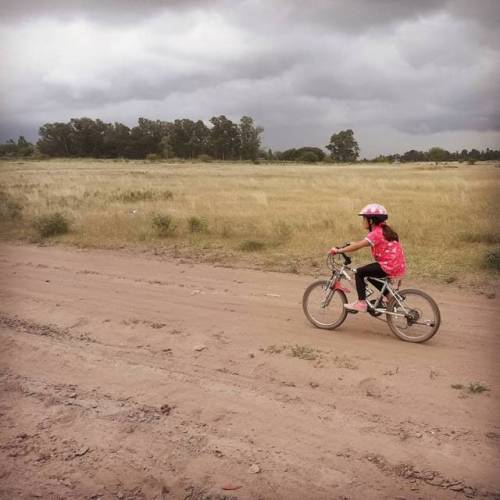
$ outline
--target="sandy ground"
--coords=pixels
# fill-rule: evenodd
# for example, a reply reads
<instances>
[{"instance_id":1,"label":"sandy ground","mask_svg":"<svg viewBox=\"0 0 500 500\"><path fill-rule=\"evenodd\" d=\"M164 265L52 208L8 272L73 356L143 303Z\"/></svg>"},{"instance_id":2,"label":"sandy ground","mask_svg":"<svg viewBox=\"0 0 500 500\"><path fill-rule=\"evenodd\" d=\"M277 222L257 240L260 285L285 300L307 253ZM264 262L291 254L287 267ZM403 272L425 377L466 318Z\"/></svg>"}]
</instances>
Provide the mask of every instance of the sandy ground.
<instances>
[{"instance_id":1,"label":"sandy ground","mask_svg":"<svg viewBox=\"0 0 500 500\"><path fill-rule=\"evenodd\" d=\"M89 251L46 247L1 245L0 250L0 332L1 336L0 407L0 498L147 498L203 500L240 499L427 499L500 498L500 392L498 300L448 287L425 287L439 302L443 318L441 329L431 342L421 345L405 343L393 336L385 324L366 315L351 316L337 332L320 331L308 324L301 310L301 296L311 277L215 267L127 252ZM289 346L313 346L317 359L310 360L293 357ZM450 385L482 381L491 389L477 395Z\"/></svg>"}]
</instances>

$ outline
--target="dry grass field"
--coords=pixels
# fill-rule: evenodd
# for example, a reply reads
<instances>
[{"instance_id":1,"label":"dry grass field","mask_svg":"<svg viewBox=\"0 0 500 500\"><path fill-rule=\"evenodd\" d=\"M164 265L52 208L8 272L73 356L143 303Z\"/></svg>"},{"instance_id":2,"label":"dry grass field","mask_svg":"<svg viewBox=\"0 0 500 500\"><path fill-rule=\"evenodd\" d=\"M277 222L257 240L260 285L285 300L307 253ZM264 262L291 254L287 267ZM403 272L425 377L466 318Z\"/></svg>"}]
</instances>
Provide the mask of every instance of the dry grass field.
<instances>
[{"instance_id":1,"label":"dry grass field","mask_svg":"<svg viewBox=\"0 0 500 500\"><path fill-rule=\"evenodd\" d=\"M390 222L399 233L405 247L411 277L448 282L476 282L493 280L498 269L500 237L500 199L499 192L500 170L495 164L470 165L440 165L422 164L400 165L271 165L199 163L154 163L138 161L51 160L38 162L20 161L4 161L0 163L0 237L4 240L40 241L42 237L33 223L40 217L60 212L69 223L69 232L43 239L47 241L86 247L109 248L136 247L230 265L242 265L295 272L308 272L322 265L325 252L332 245L362 238L364 234L357 212L364 204L375 201L384 204L390 211ZM356 255L355 264L365 262L371 257L365 252Z\"/></svg>"}]
</instances>

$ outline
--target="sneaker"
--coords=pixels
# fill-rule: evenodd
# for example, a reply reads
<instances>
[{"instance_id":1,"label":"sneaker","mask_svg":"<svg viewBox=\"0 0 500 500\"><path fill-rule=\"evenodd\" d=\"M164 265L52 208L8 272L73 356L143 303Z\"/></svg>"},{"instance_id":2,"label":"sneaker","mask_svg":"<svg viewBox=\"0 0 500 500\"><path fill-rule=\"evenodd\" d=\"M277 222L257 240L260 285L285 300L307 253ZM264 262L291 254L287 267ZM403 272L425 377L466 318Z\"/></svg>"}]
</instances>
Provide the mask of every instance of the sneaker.
<instances>
[{"instance_id":1,"label":"sneaker","mask_svg":"<svg viewBox=\"0 0 500 500\"><path fill-rule=\"evenodd\" d=\"M359 312L366 312L367 310L367 305L366 301L359 300L350 304L344 304L344 308L348 310L348 311Z\"/></svg>"}]
</instances>

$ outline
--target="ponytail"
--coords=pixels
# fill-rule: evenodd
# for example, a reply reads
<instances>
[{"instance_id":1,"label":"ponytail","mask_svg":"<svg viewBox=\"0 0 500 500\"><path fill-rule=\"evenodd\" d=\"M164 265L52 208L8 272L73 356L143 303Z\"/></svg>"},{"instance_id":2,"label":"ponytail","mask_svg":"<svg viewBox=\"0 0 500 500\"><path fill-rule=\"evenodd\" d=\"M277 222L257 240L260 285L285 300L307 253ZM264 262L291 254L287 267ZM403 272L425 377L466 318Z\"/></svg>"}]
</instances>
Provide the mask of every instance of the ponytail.
<instances>
[{"instance_id":1,"label":"ponytail","mask_svg":"<svg viewBox=\"0 0 500 500\"><path fill-rule=\"evenodd\" d=\"M379 225L382 227L383 235L386 240L390 242L393 241L399 241L399 237L397 233L389 226L385 223L383 223Z\"/></svg>"}]
</instances>

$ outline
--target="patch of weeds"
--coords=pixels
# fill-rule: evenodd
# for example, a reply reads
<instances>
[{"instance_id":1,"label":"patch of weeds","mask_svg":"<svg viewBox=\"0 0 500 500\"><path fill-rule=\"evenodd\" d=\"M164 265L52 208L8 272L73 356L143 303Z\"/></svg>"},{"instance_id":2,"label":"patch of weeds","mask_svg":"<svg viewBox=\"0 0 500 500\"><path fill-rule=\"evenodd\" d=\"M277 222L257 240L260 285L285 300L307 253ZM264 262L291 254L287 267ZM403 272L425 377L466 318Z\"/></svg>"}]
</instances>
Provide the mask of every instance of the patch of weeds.
<instances>
[{"instance_id":1,"label":"patch of weeds","mask_svg":"<svg viewBox=\"0 0 500 500\"><path fill-rule=\"evenodd\" d=\"M7 193L3 191L0 191L0 218L11 219L11 220L18 219L22 217L22 207L19 203L14 200L12 196Z\"/></svg>"},{"instance_id":2,"label":"patch of weeds","mask_svg":"<svg viewBox=\"0 0 500 500\"><path fill-rule=\"evenodd\" d=\"M313 360L317 359L318 355L314 349L308 346L301 346L297 344L289 347L289 356L294 357L301 359L308 360Z\"/></svg>"},{"instance_id":3,"label":"patch of weeds","mask_svg":"<svg viewBox=\"0 0 500 500\"><path fill-rule=\"evenodd\" d=\"M44 215L38 217L33 221L33 225L39 234L43 238L68 233L69 229L69 222L67 218L59 212L50 214Z\"/></svg>"},{"instance_id":4,"label":"patch of weeds","mask_svg":"<svg viewBox=\"0 0 500 500\"><path fill-rule=\"evenodd\" d=\"M239 245L240 250L248 252L262 251L265 247L266 246L264 242L257 240L245 240Z\"/></svg>"},{"instance_id":5,"label":"patch of weeds","mask_svg":"<svg viewBox=\"0 0 500 500\"><path fill-rule=\"evenodd\" d=\"M161 156L157 154L151 153L152 154L147 154L145 158L148 161L155 162L163 160Z\"/></svg>"},{"instance_id":6,"label":"patch of weeds","mask_svg":"<svg viewBox=\"0 0 500 500\"><path fill-rule=\"evenodd\" d=\"M152 225L156 232L158 236L163 237L167 237L172 236L175 232L177 226L174 221L172 216L165 214L155 213L152 218Z\"/></svg>"},{"instance_id":7,"label":"patch of weeds","mask_svg":"<svg viewBox=\"0 0 500 500\"><path fill-rule=\"evenodd\" d=\"M456 390L460 390L464 388L463 384L458 383L456 384L451 384L451 388L455 389Z\"/></svg>"},{"instance_id":8,"label":"patch of weeds","mask_svg":"<svg viewBox=\"0 0 500 500\"><path fill-rule=\"evenodd\" d=\"M485 383L481 382L471 382L467 387L468 392L476 394L491 390L488 387Z\"/></svg>"},{"instance_id":9,"label":"patch of weeds","mask_svg":"<svg viewBox=\"0 0 500 500\"><path fill-rule=\"evenodd\" d=\"M269 346L263 350L265 353L272 354L279 354L283 352L287 347L286 345L272 345L270 346Z\"/></svg>"},{"instance_id":10,"label":"patch of weeds","mask_svg":"<svg viewBox=\"0 0 500 500\"><path fill-rule=\"evenodd\" d=\"M495 271L500 271L500 248L498 248L491 252L487 253L483 261L482 266L483 268L497 270Z\"/></svg>"},{"instance_id":11,"label":"patch of weeds","mask_svg":"<svg viewBox=\"0 0 500 500\"><path fill-rule=\"evenodd\" d=\"M157 193L157 195L158 199L165 200L169 200L173 199L173 192L169 190L164 190Z\"/></svg>"},{"instance_id":12,"label":"patch of weeds","mask_svg":"<svg viewBox=\"0 0 500 500\"><path fill-rule=\"evenodd\" d=\"M163 200L169 200L173 199L173 195L172 191L168 190L161 191L145 190L126 190L128 191L119 192L112 196L112 200L119 201L126 203L132 203L144 201Z\"/></svg>"},{"instance_id":13,"label":"patch of weeds","mask_svg":"<svg viewBox=\"0 0 500 500\"><path fill-rule=\"evenodd\" d=\"M359 368L354 362L347 357L345 356L335 356L334 360L333 360L335 365L340 368L355 370Z\"/></svg>"},{"instance_id":14,"label":"patch of weeds","mask_svg":"<svg viewBox=\"0 0 500 500\"><path fill-rule=\"evenodd\" d=\"M145 191L137 190L129 190L117 193L113 198L113 199L127 203L142 201L149 201L153 200L153 192L150 190Z\"/></svg>"},{"instance_id":15,"label":"patch of weeds","mask_svg":"<svg viewBox=\"0 0 500 500\"><path fill-rule=\"evenodd\" d=\"M193 216L188 218L188 223L189 231L192 233L200 233L207 232L208 230L208 222L206 218Z\"/></svg>"}]
</instances>

